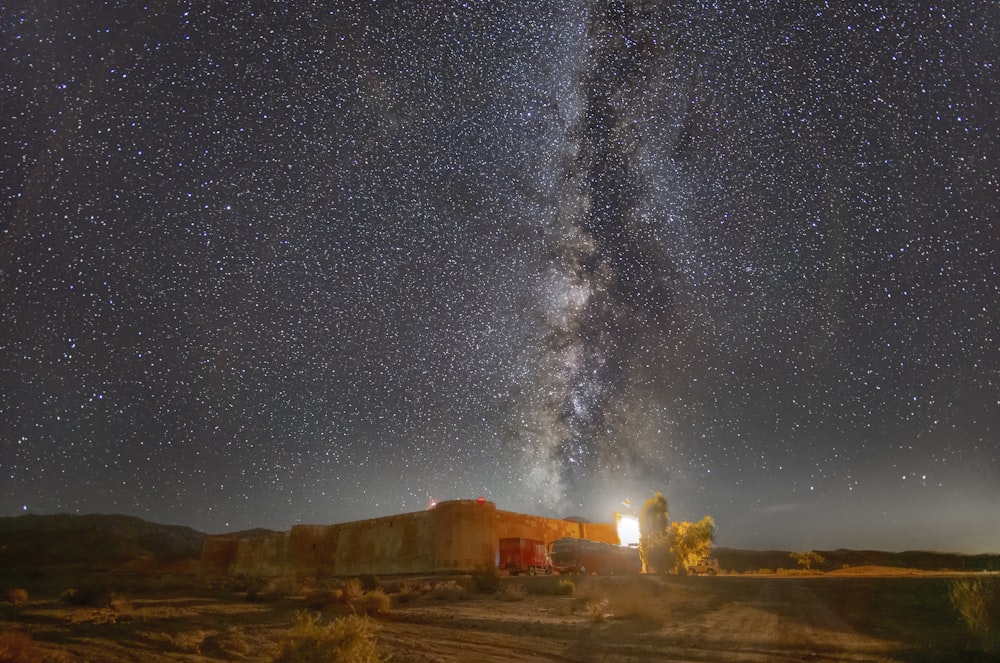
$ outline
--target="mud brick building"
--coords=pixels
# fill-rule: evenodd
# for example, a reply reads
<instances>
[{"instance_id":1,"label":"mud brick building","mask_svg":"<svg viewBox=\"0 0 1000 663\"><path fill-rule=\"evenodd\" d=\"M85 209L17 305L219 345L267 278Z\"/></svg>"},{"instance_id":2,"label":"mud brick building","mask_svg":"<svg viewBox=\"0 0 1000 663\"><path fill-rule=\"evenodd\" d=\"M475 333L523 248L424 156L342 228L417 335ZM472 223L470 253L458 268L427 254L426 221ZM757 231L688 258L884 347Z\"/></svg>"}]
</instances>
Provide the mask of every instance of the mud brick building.
<instances>
[{"instance_id":1,"label":"mud brick building","mask_svg":"<svg viewBox=\"0 0 1000 663\"><path fill-rule=\"evenodd\" d=\"M548 543L562 537L574 537L619 544L615 523L588 523L548 518L498 510L493 502L482 500L454 500L440 503L430 510L332 525L296 525L289 531L245 537L213 536L206 540L201 556L202 572L209 575L282 576L292 574L324 574L338 576L369 574L396 574L464 571L497 564L500 538L518 537L542 540Z\"/></svg>"}]
</instances>

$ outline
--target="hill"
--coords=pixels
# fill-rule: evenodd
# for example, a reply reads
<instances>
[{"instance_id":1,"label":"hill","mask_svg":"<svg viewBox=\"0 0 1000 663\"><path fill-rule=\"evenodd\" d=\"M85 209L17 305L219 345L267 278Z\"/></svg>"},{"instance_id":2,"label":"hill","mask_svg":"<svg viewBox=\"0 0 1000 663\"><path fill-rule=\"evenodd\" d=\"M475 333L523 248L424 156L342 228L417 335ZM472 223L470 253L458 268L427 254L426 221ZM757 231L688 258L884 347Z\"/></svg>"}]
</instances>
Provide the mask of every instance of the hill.
<instances>
[{"instance_id":1,"label":"hill","mask_svg":"<svg viewBox=\"0 0 1000 663\"><path fill-rule=\"evenodd\" d=\"M120 515L28 515L0 518L0 566L89 565L118 564L141 558L164 561L199 558L206 534L187 527L152 523L136 517Z\"/></svg>"}]
</instances>

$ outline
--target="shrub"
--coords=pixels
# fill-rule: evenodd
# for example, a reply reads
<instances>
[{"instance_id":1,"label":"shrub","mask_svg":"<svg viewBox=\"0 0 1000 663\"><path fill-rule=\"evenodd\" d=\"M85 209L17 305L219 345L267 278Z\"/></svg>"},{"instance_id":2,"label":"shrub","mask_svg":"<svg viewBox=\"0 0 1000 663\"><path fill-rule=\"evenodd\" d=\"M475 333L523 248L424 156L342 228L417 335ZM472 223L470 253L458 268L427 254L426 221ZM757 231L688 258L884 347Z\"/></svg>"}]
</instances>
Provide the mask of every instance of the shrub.
<instances>
[{"instance_id":1,"label":"shrub","mask_svg":"<svg viewBox=\"0 0 1000 663\"><path fill-rule=\"evenodd\" d=\"M504 601L522 601L527 593L527 590L524 585L516 584L507 584L502 589L500 596Z\"/></svg>"},{"instance_id":2,"label":"shrub","mask_svg":"<svg viewBox=\"0 0 1000 663\"><path fill-rule=\"evenodd\" d=\"M375 589L364 594L358 604L365 614L376 614L389 612L391 608L391 601L389 596L381 589Z\"/></svg>"},{"instance_id":3,"label":"shrub","mask_svg":"<svg viewBox=\"0 0 1000 663\"><path fill-rule=\"evenodd\" d=\"M572 595L575 591L575 585L573 581L566 579L562 579L556 586L555 595Z\"/></svg>"},{"instance_id":4,"label":"shrub","mask_svg":"<svg viewBox=\"0 0 1000 663\"><path fill-rule=\"evenodd\" d=\"M277 657L273 659L275 663L380 663L383 659L375 648L375 624L366 617L351 615L336 619L325 624L319 614L304 612L298 612L294 626L286 634L285 643Z\"/></svg>"},{"instance_id":5,"label":"shrub","mask_svg":"<svg viewBox=\"0 0 1000 663\"><path fill-rule=\"evenodd\" d=\"M950 583L949 588L950 600L971 633L980 640L985 651L989 653L1000 653L1000 579L994 578L959 579Z\"/></svg>"},{"instance_id":6,"label":"shrub","mask_svg":"<svg viewBox=\"0 0 1000 663\"><path fill-rule=\"evenodd\" d=\"M499 570L494 566L486 566L473 571L472 576L473 587L479 593L495 593L499 591L501 586Z\"/></svg>"},{"instance_id":7,"label":"shrub","mask_svg":"<svg viewBox=\"0 0 1000 663\"><path fill-rule=\"evenodd\" d=\"M32 653L33 645L30 634L17 630L8 630L0 633L0 663L28 663L35 660Z\"/></svg>"},{"instance_id":8,"label":"shrub","mask_svg":"<svg viewBox=\"0 0 1000 663\"><path fill-rule=\"evenodd\" d=\"M432 600L437 600L448 601L459 600L468 598L468 591L454 580L450 580L437 583L434 588L429 591L426 596Z\"/></svg>"},{"instance_id":9,"label":"shrub","mask_svg":"<svg viewBox=\"0 0 1000 663\"><path fill-rule=\"evenodd\" d=\"M6 591L6 600L10 603L16 605L22 605L28 602L29 598L28 591L22 588L11 588Z\"/></svg>"},{"instance_id":10,"label":"shrub","mask_svg":"<svg viewBox=\"0 0 1000 663\"><path fill-rule=\"evenodd\" d=\"M410 582L403 582L398 586L395 600L401 603L410 603L419 598L420 594Z\"/></svg>"},{"instance_id":11,"label":"shrub","mask_svg":"<svg viewBox=\"0 0 1000 663\"><path fill-rule=\"evenodd\" d=\"M607 598L599 597L594 597L586 601L584 612L590 621L597 623L605 621L606 615L606 611L609 603Z\"/></svg>"},{"instance_id":12,"label":"shrub","mask_svg":"<svg viewBox=\"0 0 1000 663\"><path fill-rule=\"evenodd\" d=\"M346 601L351 602L359 600L364 592L360 579L353 578L346 581L343 586L342 589L343 596Z\"/></svg>"}]
</instances>

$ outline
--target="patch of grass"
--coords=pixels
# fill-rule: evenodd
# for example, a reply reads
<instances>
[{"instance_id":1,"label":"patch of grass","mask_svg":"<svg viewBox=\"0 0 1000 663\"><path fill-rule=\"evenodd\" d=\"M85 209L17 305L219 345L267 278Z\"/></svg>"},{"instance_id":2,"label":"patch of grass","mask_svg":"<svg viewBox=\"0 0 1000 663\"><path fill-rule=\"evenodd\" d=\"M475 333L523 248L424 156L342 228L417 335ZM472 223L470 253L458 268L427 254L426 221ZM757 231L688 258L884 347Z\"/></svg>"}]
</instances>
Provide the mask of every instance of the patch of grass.
<instances>
[{"instance_id":1,"label":"patch of grass","mask_svg":"<svg viewBox=\"0 0 1000 663\"><path fill-rule=\"evenodd\" d=\"M972 635L979 639L985 652L992 654L1000 652L1000 578L970 578L952 581L949 585L949 597L953 606Z\"/></svg>"},{"instance_id":2,"label":"patch of grass","mask_svg":"<svg viewBox=\"0 0 1000 663\"><path fill-rule=\"evenodd\" d=\"M380 663L384 660L376 648L374 622L366 617L350 615L325 623L320 615L313 613L301 612L296 615L295 623L285 636L285 642L278 656L273 659L275 663Z\"/></svg>"}]
</instances>

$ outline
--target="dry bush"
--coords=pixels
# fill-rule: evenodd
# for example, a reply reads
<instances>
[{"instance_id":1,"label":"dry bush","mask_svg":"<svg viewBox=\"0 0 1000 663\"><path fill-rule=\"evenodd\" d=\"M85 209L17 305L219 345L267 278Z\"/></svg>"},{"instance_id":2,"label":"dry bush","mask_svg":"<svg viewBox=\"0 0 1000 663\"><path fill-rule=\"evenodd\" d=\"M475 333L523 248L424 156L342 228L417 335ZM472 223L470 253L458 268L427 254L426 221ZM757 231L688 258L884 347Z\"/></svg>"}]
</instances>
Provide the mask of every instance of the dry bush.
<instances>
[{"instance_id":1,"label":"dry bush","mask_svg":"<svg viewBox=\"0 0 1000 663\"><path fill-rule=\"evenodd\" d=\"M301 612L296 615L295 625L287 632L281 652L273 659L275 663L380 663L383 659L377 651L375 643L375 626L370 618L352 615L337 619L325 624L319 614Z\"/></svg>"},{"instance_id":2,"label":"dry bush","mask_svg":"<svg viewBox=\"0 0 1000 663\"><path fill-rule=\"evenodd\" d=\"M364 614L371 615L390 612L391 606L391 601L389 596L382 589L375 589L362 595L361 599L353 605L361 609Z\"/></svg>"},{"instance_id":3,"label":"dry bush","mask_svg":"<svg viewBox=\"0 0 1000 663\"><path fill-rule=\"evenodd\" d=\"M12 588L7 590L5 595L8 602L15 605L22 605L27 603L29 599L29 594L27 590L22 588Z\"/></svg>"},{"instance_id":4,"label":"dry bush","mask_svg":"<svg viewBox=\"0 0 1000 663\"><path fill-rule=\"evenodd\" d=\"M503 587L500 596L501 599L505 601L523 601L527 593L527 589L524 585L516 584L508 584Z\"/></svg>"},{"instance_id":5,"label":"dry bush","mask_svg":"<svg viewBox=\"0 0 1000 663\"><path fill-rule=\"evenodd\" d=\"M487 566L473 570L471 576L473 586L476 592L481 593L495 593L499 591L501 587L499 570L494 566Z\"/></svg>"},{"instance_id":6,"label":"dry bush","mask_svg":"<svg viewBox=\"0 0 1000 663\"><path fill-rule=\"evenodd\" d=\"M394 600L401 604L410 603L415 601L423 594L430 590L429 583L420 583L424 589L422 591L412 584L404 581L398 585Z\"/></svg>"},{"instance_id":7,"label":"dry bush","mask_svg":"<svg viewBox=\"0 0 1000 663\"><path fill-rule=\"evenodd\" d=\"M453 580L448 580L436 584L426 595L429 600L446 601L463 600L469 598L469 593L467 589L463 587Z\"/></svg>"},{"instance_id":8,"label":"dry bush","mask_svg":"<svg viewBox=\"0 0 1000 663\"><path fill-rule=\"evenodd\" d=\"M33 653L33 644L30 634L17 630L8 630L0 633L0 663L28 663L35 660Z\"/></svg>"},{"instance_id":9,"label":"dry bush","mask_svg":"<svg viewBox=\"0 0 1000 663\"><path fill-rule=\"evenodd\" d=\"M586 600L584 611L585 616L591 621L596 623L605 621L609 602L607 598L599 597L591 597Z\"/></svg>"},{"instance_id":10,"label":"dry bush","mask_svg":"<svg viewBox=\"0 0 1000 663\"><path fill-rule=\"evenodd\" d=\"M981 641L984 650L988 653L1000 653L1000 578L976 578L951 581L949 585L949 597L954 607L971 633Z\"/></svg>"},{"instance_id":11,"label":"dry bush","mask_svg":"<svg viewBox=\"0 0 1000 663\"><path fill-rule=\"evenodd\" d=\"M349 602L356 601L360 599L364 591L361 581L358 579L352 578L345 581L341 589L345 600Z\"/></svg>"}]
</instances>

